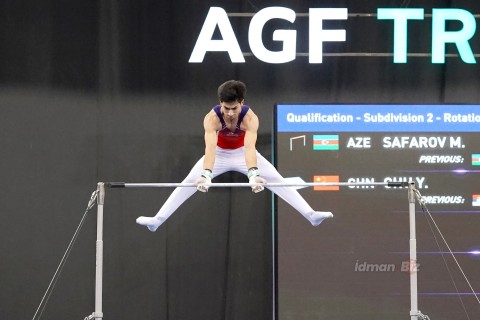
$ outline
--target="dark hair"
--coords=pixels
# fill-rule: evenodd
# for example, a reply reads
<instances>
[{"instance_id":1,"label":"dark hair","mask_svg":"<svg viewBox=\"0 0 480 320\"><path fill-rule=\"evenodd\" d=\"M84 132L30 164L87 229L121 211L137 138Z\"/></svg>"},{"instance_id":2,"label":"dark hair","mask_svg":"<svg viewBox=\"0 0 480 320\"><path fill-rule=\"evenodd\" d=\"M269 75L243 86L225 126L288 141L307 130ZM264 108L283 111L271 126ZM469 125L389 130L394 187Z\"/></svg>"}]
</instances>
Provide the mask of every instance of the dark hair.
<instances>
[{"instance_id":1,"label":"dark hair","mask_svg":"<svg viewBox=\"0 0 480 320\"><path fill-rule=\"evenodd\" d=\"M221 102L241 102L244 100L246 92L246 86L243 82L236 80L229 80L219 86L218 91L218 97Z\"/></svg>"}]
</instances>

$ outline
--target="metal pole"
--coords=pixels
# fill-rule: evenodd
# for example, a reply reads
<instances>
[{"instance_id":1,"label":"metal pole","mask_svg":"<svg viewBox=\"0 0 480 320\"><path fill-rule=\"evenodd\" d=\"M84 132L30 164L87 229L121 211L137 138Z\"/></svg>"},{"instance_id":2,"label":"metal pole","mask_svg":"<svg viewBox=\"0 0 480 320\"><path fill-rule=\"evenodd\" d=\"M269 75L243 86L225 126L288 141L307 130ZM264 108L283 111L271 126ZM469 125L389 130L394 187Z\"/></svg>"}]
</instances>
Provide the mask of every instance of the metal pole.
<instances>
[{"instance_id":1,"label":"metal pole","mask_svg":"<svg viewBox=\"0 0 480 320\"><path fill-rule=\"evenodd\" d=\"M96 252L96 267L95 290L95 311L93 315L95 319L102 319L103 317L102 305L103 263L103 211L105 195L105 187L103 182L99 182L97 186L98 195L97 196L97 229Z\"/></svg>"},{"instance_id":2,"label":"metal pole","mask_svg":"<svg viewBox=\"0 0 480 320\"><path fill-rule=\"evenodd\" d=\"M416 235L416 227L415 204L416 197L415 194L415 182L409 182L408 196L409 206L409 215L410 237L409 245L410 247L410 259L409 263L410 283L410 292L411 308L410 312L411 320L418 320L418 313L419 315L418 306L417 277L417 258Z\"/></svg>"},{"instance_id":3,"label":"metal pole","mask_svg":"<svg viewBox=\"0 0 480 320\"><path fill-rule=\"evenodd\" d=\"M347 186L351 187L360 186L375 186L398 187L408 187L408 182L334 182L330 183L314 182L273 182L264 184L258 183L214 183L206 184L210 187L250 187L259 185L263 185L267 188L272 187L303 187L326 186ZM109 188L151 188L174 187L197 187L196 183L136 183L114 182L105 183Z\"/></svg>"}]
</instances>

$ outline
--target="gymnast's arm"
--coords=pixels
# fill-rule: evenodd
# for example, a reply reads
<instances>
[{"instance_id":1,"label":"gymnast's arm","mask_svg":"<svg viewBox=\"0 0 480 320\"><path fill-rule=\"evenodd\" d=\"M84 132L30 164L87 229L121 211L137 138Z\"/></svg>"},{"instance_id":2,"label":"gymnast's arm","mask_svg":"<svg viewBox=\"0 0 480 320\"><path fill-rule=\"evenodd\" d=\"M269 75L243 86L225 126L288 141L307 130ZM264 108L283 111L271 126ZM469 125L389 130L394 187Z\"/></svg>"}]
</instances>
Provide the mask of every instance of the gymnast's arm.
<instances>
[{"instance_id":1,"label":"gymnast's arm","mask_svg":"<svg viewBox=\"0 0 480 320\"><path fill-rule=\"evenodd\" d=\"M246 131L244 139L245 157L246 165L248 169L247 175L250 183L268 183L265 179L260 177L260 173L257 167L257 159L256 146L257 134L259 126L259 121L257 116L252 112L254 111L249 110L246 115L243 121L244 127ZM253 192L257 193L264 190L264 186L258 185L251 188Z\"/></svg>"},{"instance_id":2,"label":"gymnast's arm","mask_svg":"<svg viewBox=\"0 0 480 320\"><path fill-rule=\"evenodd\" d=\"M204 120L204 125L205 133L204 137L205 141L205 152L203 165L203 169L200 173L200 175L195 182L197 189L202 192L208 192L209 187L208 185L213 178L213 168L215 161L215 153L216 149L217 139L216 129L218 125L215 120L216 116L212 110L209 114L207 114Z\"/></svg>"},{"instance_id":3,"label":"gymnast's arm","mask_svg":"<svg viewBox=\"0 0 480 320\"><path fill-rule=\"evenodd\" d=\"M217 131L219 124L218 118L215 113L211 110L206 116L204 120L204 126L205 132L204 136L205 142L205 155L204 159L203 168L208 170L213 171L213 167L215 162L215 156L217 141Z\"/></svg>"},{"instance_id":4,"label":"gymnast's arm","mask_svg":"<svg viewBox=\"0 0 480 320\"><path fill-rule=\"evenodd\" d=\"M245 128L244 146L245 150L245 158L247 169L249 169L253 167L257 167L256 146L257 134L259 126L259 122L258 117L254 114L252 110L249 110L245 116L243 120L243 124Z\"/></svg>"}]
</instances>

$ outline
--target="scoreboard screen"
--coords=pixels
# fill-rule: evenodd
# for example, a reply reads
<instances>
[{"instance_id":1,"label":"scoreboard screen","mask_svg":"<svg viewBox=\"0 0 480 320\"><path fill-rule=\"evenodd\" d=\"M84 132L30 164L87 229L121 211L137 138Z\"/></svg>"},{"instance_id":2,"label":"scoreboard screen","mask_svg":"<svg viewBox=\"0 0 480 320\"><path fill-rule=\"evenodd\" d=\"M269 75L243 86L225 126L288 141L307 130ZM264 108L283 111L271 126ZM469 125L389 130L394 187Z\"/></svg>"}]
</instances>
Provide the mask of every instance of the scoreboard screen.
<instances>
[{"instance_id":1,"label":"scoreboard screen","mask_svg":"<svg viewBox=\"0 0 480 320\"><path fill-rule=\"evenodd\" d=\"M418 287L419 310L433 319L442 320L480 318L480 311L477 298L455 263L456 258L473 288L480 292L479 271L480 263L480 105L304 105L280 104L275 106L274 158L277 169L286 178L300 177L306 182L414 182L428 212L417 203L416 212ZM352 186L322 186L303 188L298 190L315 211L332 211L335 216L314 227L300 214L281 199L275 199L275 318L279 320L304 319L408 319L410 311L408 188L356 185ZM455 258L450 253L442 238L446 240Z\"/></svg>"}]
</instances>

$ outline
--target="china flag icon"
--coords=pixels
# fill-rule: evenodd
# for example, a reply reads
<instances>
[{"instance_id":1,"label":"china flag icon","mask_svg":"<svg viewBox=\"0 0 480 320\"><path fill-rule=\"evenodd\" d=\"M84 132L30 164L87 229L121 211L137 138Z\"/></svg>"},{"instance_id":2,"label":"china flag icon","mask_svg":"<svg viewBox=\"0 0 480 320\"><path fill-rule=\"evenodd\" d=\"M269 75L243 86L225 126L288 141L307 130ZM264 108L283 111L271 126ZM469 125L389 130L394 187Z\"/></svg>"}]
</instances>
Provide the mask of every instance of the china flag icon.
<instances>
[{"instance_id":1,"label":"china flag icon","mask_svg":"<svg viewBox=\"0 0 480 320\"><path fill-rule=\"evenodd\" d=\"M476 195L472 195L472 206L480 207L480 194L474 194Z\"/></svg>"},{"instance_id":2,"label":"china flag icon","mask_svg":"<svg viewBox=\"0 0 480 320\"><path fill-rule=\"evenodd\" d=\"M314 176L313 178L313 182L318 183L338 183L339 181L339 176L333 176L329 175L327 176L323 175L321 176ZM339 186L314 186L314 190L317 191L339 191Z\"/></svg>"}]
</instances>

